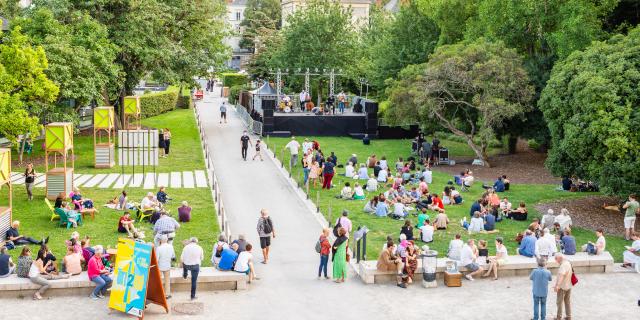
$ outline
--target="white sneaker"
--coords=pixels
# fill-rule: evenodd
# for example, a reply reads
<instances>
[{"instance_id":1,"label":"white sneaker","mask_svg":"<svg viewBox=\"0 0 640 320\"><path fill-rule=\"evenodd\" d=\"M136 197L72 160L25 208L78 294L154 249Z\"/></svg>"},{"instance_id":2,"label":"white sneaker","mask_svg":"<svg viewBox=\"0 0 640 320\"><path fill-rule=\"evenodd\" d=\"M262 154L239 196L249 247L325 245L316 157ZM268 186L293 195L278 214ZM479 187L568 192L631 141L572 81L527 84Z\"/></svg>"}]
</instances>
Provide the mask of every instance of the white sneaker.
<instances>
[{"instance_id":1,"label":"white sneaker","mask_svg":"<svg viewBox=\"0 0 640 320\"><path fill-rule=\"evenodd\" d=\"M470 275L465 275L465 278L470 281L474 281L473 277Z\"/></svg>"}]
</instances>

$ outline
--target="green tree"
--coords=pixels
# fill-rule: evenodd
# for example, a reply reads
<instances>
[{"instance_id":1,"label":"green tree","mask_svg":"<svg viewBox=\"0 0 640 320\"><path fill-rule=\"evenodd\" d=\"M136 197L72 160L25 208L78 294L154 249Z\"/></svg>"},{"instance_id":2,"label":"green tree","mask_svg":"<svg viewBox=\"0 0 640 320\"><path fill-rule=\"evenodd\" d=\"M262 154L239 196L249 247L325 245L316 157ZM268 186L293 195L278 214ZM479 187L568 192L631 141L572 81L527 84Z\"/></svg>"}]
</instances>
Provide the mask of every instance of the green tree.
<instances>
[{"instance_id":1,"label":"green tree","mask_svg":"<svg viewBox=\"0 0 640 320\"><path fill-rule=\"evenodd\" d=\"M556 64L538 103L548 124L552 139L552 146L546 164L555 175L570 176L575 175L583 179L596 181L605 192L619 195L637 191L640 187L640 177L637 173L640 163L640 137L638 129L640 125L640 46L640 28L635 28L627 36L617 35L606 42L596 42L583 51L573 53L565 60Z\"/></svg>"},{"instance_id":2,"label":"green tree","mask_svg":"<svg viewBox=\"0 0 640 320\"><path fill-rule=\"evenodd\" d=\"M20 135L30 135L35 136L39 133L41 126L38 118L29 114L28 108L35 106L54 102L58 94L58 88L45 74L48 64L44 49L40 47L32 47L29 43L28 38L21 33L20 28L15 28L5 37L0 45L0 134L7 138L11 142L15 144L18 140Z\"/></svg>"},{"instance_id":3,"label":"green tree","mask_svg":"<svg viewBox=\"0 0 640 320\"><path fill-rule=\"evenodd\" d=\"M390 118L394 121L398 121L434 118L440 126L461 137L465 138L468 144L485 165L489 167L487 148L491 139L495 137L495 131L509 119L521 115L530 108L530 101L533 95L533 88L529 83L528 76L522 65L522 60L515 50L507 48L502 42L491 43L482 38L474 42L446 45L438 48L426 64L421 65L422 71L417 73L414 66L408 67L414 69L407 72L408 79L404 79L405 93L413 97L415 103L406 105L398 104L391 105L397 110L390 111Z\"/></svg>"},{"instance_id":4,"label":"green tree","mask_svg":"<svg viewBox=\"0 0 640 320\"><path fill-rule=\"evenodd\" d=\"M476 15L478 0L416 0L417 6L423 13L434 21L440 30L438 45L453 44L463 39L465 32L468 19Z\"/></svg>"},{"instance_id":5,"label":"green tree","mask_svg":"<svg viewBox=\"0 0 640 320\"><path fill-rule=\"evenodd\" d=\"M244 12L244 20L239 24L242 28L242 37L240 43L240 47L254 51L256 41L261 41L261 38L266 34L270 34L275 30L279 30L281 26L282 13L280 0L247 0L247 6Z\"/></svg>"}]
</instances>

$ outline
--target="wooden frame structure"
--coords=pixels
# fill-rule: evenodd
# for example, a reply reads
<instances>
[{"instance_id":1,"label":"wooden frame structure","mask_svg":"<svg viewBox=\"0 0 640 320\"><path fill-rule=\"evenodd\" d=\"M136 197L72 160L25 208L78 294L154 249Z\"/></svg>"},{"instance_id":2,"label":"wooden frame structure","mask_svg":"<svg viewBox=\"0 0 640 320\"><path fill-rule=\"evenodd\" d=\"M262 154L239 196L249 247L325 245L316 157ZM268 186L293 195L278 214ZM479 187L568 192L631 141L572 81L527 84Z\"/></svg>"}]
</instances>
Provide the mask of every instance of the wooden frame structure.
<instances>
[{"instance_id":1,"label":"wooden frame structure","mask_svg":"<svg viewBox=\"0 0 640 320\"><path fill-rule=\"evenodd\" d=\"M0 190L7 185L8 189L8 201L7 206L0 205L0 232L3 236L11 226L12 220L12 196L11 169L11 150L6 148L0 148Z\"/></svg>"},{"instance_id":2,"label":"wooden frame structure","mask_svg":"<svg viewBox=\"0 0 640 320\"><path fill-rule=\"evenodd\" d=\"M109 106L107 107L98 107L93 110L94 120L94 166L97 168L112 168L115 164L115 125L114 108Z\"/></svg>"},{"instance_id":3,"label":"wooden frame structure","mask_svg":"<svg viewBox=\"0 0 640 320\"><path fill-rule=\"evenodd\" d=\"M126 130L129 129L139 129L141 126L140 120L141 116L140 98L139 96L128 96L123 98L123 124L122 128Z\"/></svg>"},{"instance_id":4,"label":"wooden frame structure","mask_svg":"<svg viewBox=\"0 0 640 320\"><path fill-rule=\"evenodd\" d=\"M73 124L60 122L58 123L51 123L45 126L45 159L46 181L46 197L50 200L55 200L59 193L69 194L73 188L74 159L73 144ZM53 154L53 168L49 169L49 156ZM58 156L61 156L62 167L58 167ZM69 159L71 163L70 168L68 165Z\"/></svg>"}]
</instances>

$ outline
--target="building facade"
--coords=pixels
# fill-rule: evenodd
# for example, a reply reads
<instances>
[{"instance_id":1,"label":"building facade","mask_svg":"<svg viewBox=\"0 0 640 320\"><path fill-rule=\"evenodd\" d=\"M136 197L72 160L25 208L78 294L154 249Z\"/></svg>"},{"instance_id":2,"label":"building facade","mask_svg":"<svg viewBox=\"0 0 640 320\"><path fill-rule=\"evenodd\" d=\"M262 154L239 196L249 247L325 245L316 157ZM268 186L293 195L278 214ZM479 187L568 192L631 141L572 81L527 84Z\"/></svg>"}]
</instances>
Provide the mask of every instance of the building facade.
<instances>
[{"instance_id":1,"label":"building facade","mask_svg":"<svg viewBox=\"0 0 640 320\"><path fill-rule=\"evenodd\" d=\"M347 8L351 6L352 14L352 20L354 24L360 24L368 21L370 10L372 4L372 0L339 0L343 7ZM282 25L283 27L287 25L286 21L288 16L299 10L303 9L306 5L306 0L282 0L281 4L282 8Z\"/></svg>"},{"instance_id":2,"label":"building facade","mask_svg":"<svg viewBox=\"0 0 640 320\"><path fill-rule=\"evenodd\" d=\"M224 40L226 45L228 45L232 50L232 57L227 63L227 67L237 70L242 70L251 56L252 52L249 50L241 48L240 44L242 28L240 25L244 17L244 13L247 6L247 0L227 0L227 13L226 20L228 27L232 34Z\"/></svg>"}]
</instances>

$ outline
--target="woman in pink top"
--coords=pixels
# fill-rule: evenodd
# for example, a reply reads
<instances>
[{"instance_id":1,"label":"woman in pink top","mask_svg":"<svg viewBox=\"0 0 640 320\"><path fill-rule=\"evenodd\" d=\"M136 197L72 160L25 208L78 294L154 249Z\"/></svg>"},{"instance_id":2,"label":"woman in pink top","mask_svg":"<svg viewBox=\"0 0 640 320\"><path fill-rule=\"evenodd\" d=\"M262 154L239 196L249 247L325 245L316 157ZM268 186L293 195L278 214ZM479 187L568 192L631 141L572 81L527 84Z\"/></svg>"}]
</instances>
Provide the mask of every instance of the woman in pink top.
<instances>
[{"instance_id":1,"label":"woman in pink top","mask_svg":"<svg viewBox=\"0 0 640 320\"><path fill-rule=\"evenodd\" d=\"M110 272L105 268L102 262L103 249L102 246L95 246L95 253L88 262L87 267L87 273L89 278L92 282L96 283L96 287L90 296L94 300L100 299L104 298L104 294L106 293L106 289L111 286L112 280L109 274Z\"/></svg>"},{"instance_id":2,"label":"woman in pink top","mask_svg":"<svg viewBox=\"0 0 640 320\"><path fill-rule=\"evenodd\" d=\"M64 266L65 266L65 270L68 274L75 275L82 273L82 268L81 264L84 260L81 254L75 252L73 247L69 247L66 255L63 260Z\"/></svg>"}]
</instances>

